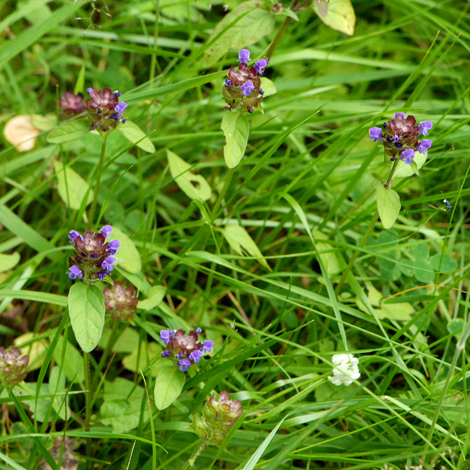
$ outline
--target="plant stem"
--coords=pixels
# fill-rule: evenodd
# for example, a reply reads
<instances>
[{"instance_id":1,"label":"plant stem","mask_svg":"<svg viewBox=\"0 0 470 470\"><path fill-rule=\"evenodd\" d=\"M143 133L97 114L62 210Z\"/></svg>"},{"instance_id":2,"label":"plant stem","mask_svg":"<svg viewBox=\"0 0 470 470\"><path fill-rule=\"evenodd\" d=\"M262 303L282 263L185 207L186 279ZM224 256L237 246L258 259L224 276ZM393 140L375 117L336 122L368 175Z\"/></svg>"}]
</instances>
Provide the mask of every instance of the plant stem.
<instances>
[{"instance_id":1,"label":"plant stem","mask_svg":"<svg viewBox=\"0 0 470 470\"><path fill-rule=\"evenodd\" d=\"M267 55L268 57L272 57L279 41L282 35L287 27L290 23L292 19L290 16L287 16L284 22L278 32L268 51ZM299 0L293 0L290 9L294 12Z\"/></svg>"},{"instance_id":2,"label":"plant stem","mask_svg":"<svg viewBox=\"0 0 470 470\"><path fill-rule=\"evenodd\" d=\"M102 356L98 365L98 372L96 375L97 378L99 376L112 349L116 341L118 333L119 325L119 321L114 321L113 324L112 330L109 338L104 352Z\"/></svg>"},{"instance_id":3,"label":"plant stem","mask_svg":"<svg viewBox=\"0 0 470 470\"><path fill-rule=\"evenodd\" d=\"M359 249L364 247L374 228L379 216L378 209L376 209L369 226L358 248L354 253L349 262L335 290L336 297L338 297L342 287L354 264L356 260L359 255L360 251ZM397 167L400 160L396 159L393 164L386 181L385 186L390 189L391 182Z\"/></svg>"},{"instance_id":4,"label":"plant stem","mask_svg":"<svg viewBox=\"0 0 470 470\"><path fill-rule=\"evenodd\" d=\"M186 463L182 469L183 470L188 470L188 469L193 467L195 462L197 458L203 450L204 451L207 447L207 445L203 442L201 442L197 449L194 452L191 457Z\"/></svg>"},{"instance_id":5,"label":"plant stem","mask_svg":"<svg viewBox=\"0 0 470 470\"><path fill-rule=\"evenodd\" d=\"M85 396L86 402L85 421L84 423L86 431L89 431L90 427L91 409L91 389L89 353L84 353L85 382ZM87 438L86 443L86 451L88 459L92 458L91 457L91 438Z\"/></svg>"},{"instance_id":6,"label":"plant stem","mask_svg":"<svg viewBox=\"0 0 470 470\"><path fill-rule=\"evenodd\" d=\"M89 215L89 224L92 226L98 200L98 197L101 180L101 173L105 157L106 148L106 144L109 132L101 133L102 141L100 157L97 169L97 178L94 189L94 196L92 204Z\"/></svg>"}]
</instances>

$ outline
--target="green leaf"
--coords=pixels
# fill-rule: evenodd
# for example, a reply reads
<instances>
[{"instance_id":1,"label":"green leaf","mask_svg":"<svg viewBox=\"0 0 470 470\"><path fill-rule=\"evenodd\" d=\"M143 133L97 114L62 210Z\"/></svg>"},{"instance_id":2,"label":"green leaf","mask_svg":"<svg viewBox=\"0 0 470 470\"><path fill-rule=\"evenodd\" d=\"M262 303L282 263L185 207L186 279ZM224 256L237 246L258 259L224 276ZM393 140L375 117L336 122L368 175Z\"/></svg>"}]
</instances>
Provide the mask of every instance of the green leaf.
<instances>
[{"instance_id":1,"label":"green leaf","mask_svg":"<svg viewBox=\"0 0 470 470\"><path fill-rule=\"evenodd\" d=\"M84 352L91 352L97 345L101 337L104 324L105 307L103 294L99 288L95 285L87 285L81 282L78 282L70 288L68 299L68 304L71 323L77 341Z\"/></svg>"},{"instance_id":2,"label":"green leaf","mask_svg":"<svg viewBox=\"0 0 470 470\"><path fill-rule=\"evenodd\" d=\"M434 280L435 274L432 266L430 262L424 259L417 259L412 263L415 270L415 278L419 281L423 283L430 283Z\"/></svg>"},{"instance_id":3,"label":"green leaf","mask_svg":"<svg viewBox=\"0 0 470 470\"><path fill-rule=\"evenodd\" d=\"M133 352L139 345L140 341L139 333L135 330L131 328L126 328L116 341L112 349L113 352L125 353L128 354ZM105 328L99 343L99 347L105 349L107 345L111 335L111 330L106 328Z\"/></svg>"},{"instance_id":4,"label":"green leaf","mask_svg":"<svg viewBox=\"0 0 470 470\"><path fill-rule=\"evenodd\" d=\"M185 382L185 374L175 367L162 367L159 372L156 380L154 392L155 402L156 405L159 410L164 410L174 402L180 395Z\"/></svg>"},{"instance_id":5,"label":"green leaf","mask_svg":"<svg viewBox=\"0 0 470 470\"><path fill-rule=\"evenodd\" d=\"M200 199L204 201L208 200L212 194L211 188L203 176L194 174L189 171L191 166L177 155L169 150L167 150L167 157L171 174L180 188L186 195L192 199Z\"/></svg>"},{"instance_id":6,"label":"green leaf","mask_svg":"<svg viewBox=\"0 0 470 470\"><path fill-rule=\"evenodd\" d=\"M148 294L147 299L139 301L137 308L142 309L147 311L152 309L160 304L164 297L166 292L166 288L162 286L153 286L150 290Z\"/></svg>"},{"instance_id":7,"label":"green leaf","mask_svg":"<svg viewBox=\"0 0 470 470\"><path fill-rule=\"evenodd\" d=\"M123 365L126 369L136 373L145 372L150 365L150 375L153 377L157 376L159 371L152 366L161 356L163 349L158 343L154 342L147 343L143 342L140 347L140 356L139 353L139 347L135 348L130 355L126 356L122 361Z\"/></svg>"},{"instance_id":8,"label":"green leaf","mask_svg":"<svg viewBox=\"0 0 470 470\"><path fill-rule=\"evenodd\" d=\"M277 93L277 89L274 83L269 79L265 77L261 77L261 87L264 93L263 96L264 97L273 95Z\"/></svg>"},{"instance_id":9,"label":"green leaf","mask_svg":"<svg viewBox=\"0 0 470 470\"><path fill-rule=\"evenodd\" d=\"M456 270L458 266L457 262L450 258L449 254L445 253L442 257L442 264L441 261L441 254L439 253L430 258L430 262L434 270L440 272L448 272Z\"/></svg>"},{"instance_id":10,"label":"green leaf","mask_svg":"<svg viewBox=\"0 0 470 470\"><path fill-rule=\"evenodd\" d=\"M17 251L12 254L0 254L0 273L3 272L7 271L11 269L15 266L17 265L20 260L20 255Z\"/></svg>"},{"instance_id":11,"label":"green leaf","mask_svg":"<svg viewBox=\"0 0 470 470\"><path fill-rule=\"evenodd\" d=\"M74 94L84 93L85 78L85 74L86 70L85 64L83 64L80 70L74 89Z\"/></svg>"},{"instance_id":12,"label":"green leaf","mask_svg":"<svg viewBox=\"0 0 470 470\"><path fill-rule=\"evenodd\" d=\"M61 162L55 161L54 166L58 182L58 187L57 187L59 194L66 205L75 210L79 210L89 188L89 186L87 182L81 178L81 176L69 167L67 167ZM92 202L94 194L93 189L88 193L87 205Z\"/></svg>"},{"instance_id":13,"label":"green leaf","mask_svg":"<svg viewBox=\"0 0 470 470\"><path fill-rule=\"evenodd\" d=\"M239 225L228 225L223 231L224 236L234 251L236 251L240 256L244 256L243 255L242 247L252 256L258 259L260 263L268 269L270 268L258 247L254 241L248 233L245 228Z\"/></svg>"},{"instance_id":14,"label":"green leaf","mask_svg":"<svg viewBox=\"0 0 470 470\"><path fill-rule=\"evenodd\" d=\"M53 359L62 367L66 377L70 381L76 383L77 381L83 383L85 379L85 372L83 359L79 351L67 340L64 341L64 337L62 335L58 340L57 344L53 352ZM63 352L64 342L66 349L64 354Z\"/></svg>"},{"instance_id":15,"label":"green leaf","mask_svg":"<svg viewBox=\"0 0 470 470\"><path fill-rule=\"evenodd\" d=\"M353 35L356 18L353 6L350 0L329 0L327 16L323 16L319 11L317 2L313 1L313 8L314 10L322 21L333 29L340 31L349 35Z\"/></svg>"},{"instance_id":16,"label":"green leaf","mask_svg":"<svg viewBox=\"0 0 470 470\"><path fill-rule=\"evenodd\" d=\"M419 176L419 172L418 167L416 162L412 161L412 164L411 162L410 166L416 176Z\"/></svg>"},{"instance_id":17,"label":"green leaf","mask_svg":"<svg viewBox=\"0 0 470 470\"><path fill-rule=\"evenodd\" d=\"M131 121L127 120L125 123L120 122L117 127L117 130L127 139L131 142L135 144L140 148L147 152L151 153L155 153L155 148L153 144L143 131L139 127L139 126Z\"/></svg>"},{"instance_id":18,"label":"green leaf","mask_svg":"<svg viewBox=\"0 0 470 470\"><path fill-rule=\"evenodd\" d=\"M343 271L346 266L344 259L340 253L331 252L329 253L320 253L319 255L324 265L329 276L332 276L339 273ZM334 250L333 246L326 243L317 242L320 240L327 240L328 238L326 235L319 231L313 229L312 234L316 242L318 252L330 250Z\"/></svg>"},{"instance_id":19,"label":"green leaf","mask_svg":"<svg viewBox=\"0 0 470 470\"><path fill-rule=\"evenodd\" d=\"M208 40L208 44L220 34L222 34L208 48L205 53L203 59L204 67L209 67L213 65L231 48L238 49L245 48L257 42L273 30L276 16L265 2L256 0L251 0L242 3L225 16L217 25L213 33ZM237 18L241 18L236 23L229 27Z\"/></svg>"},{"instance_id":20,"label":"green leaf","mask_svg":"<svg viewBox=\"0 0 470 470\"><path fill-rule=\"evenodd\" d=\"M48 131L52 129L57 126L57 118L55 114L50 113L45 115L31 115L31 121L33 126L42 131Z\"/></svg>"},{"instance_id":21,"label":"green leaf","mask_svg":"<svg viewBox=\"0 0 470 470\"><path fill-rule=\"evenodd\" d=\"M455 318L457 319L452 319L447 325L447 329L450 334L456 334L456 339L460 339L464 325L464 320L459 318Z\"/></svg>"},{"instance_id":22,"label":"green leaf","mask_svg":"<svg viewBox=\"0 0 470 470\"><path fill-rule=\"evenodd\" d=\"M397 166L397 168L394 174L394 178L399 177L407 177L412 176L415 172L411 165L405 163L404 160L400 160ZM417 170L421 169L427 159L427 151L424 155L418 152L415 152L415 156L413 161L416 165Z\"/></svg>"},{"instance_id":23,"label":"green leaf","mask_svg":"<svg viewBox=\"0 0 470 470\"><path fill-rule=\"evenodd\" d=\"M70 141L78 139L88 134L90 130L90 125L87 119L79 119L69 123L61 125L50 132L47 138L48 143L61 144Z\"/></svg>"},{"instance_id":24,"label":"green leaf","mask_svg":"<svg viewBox=\"0 0 470 470\"><path fill-rule=\"evenodd\" d=\"M368 298L372 306L376 307L380 307L373 310L379 319L386 319L398 321L411 321L411 314L415 312L410 303L400 303L388 304L382 302L382 294L372 286L368 286ZM369 309L363 304L361 300L357 299L355 300L360 310L370 315Z\"/></svg>"},{"instance_id":25,"label":"green leaf","mask_svg":"<svg viewBox=\"0 0 470 470\"><path fill-rule=\"evenodd\" d=\"M243 157L246 149L249 135L249 129L250 125L245 113L239 112L227 112L224 116L222 120L221 128L224 133L226 141L224 148L224 156L226 164L230 168L235 168L239 163Z\"/></svg>"},{"instance_id":26,"label":"green leaf","mask_svg":"<svg viewBox=\"0 0 470 470\"><path fill-rule=\"evenodd\" d=\"M399 214L401 206L399 196L397 192L393 190L385 188L381 183L377 187L376 192L377 204L379 215L385 229L389 229L392 228Z\"/></svg>"},{"instance_id":27,"label":"green leaf","mask_svg":"<svg viewBox=\"0 0 470 470\"><path fill-rule=\"evenodd\" d=\"M53 407L56 412L60 417L61 419L65 420L66 416L65 409L66 404L64 403L65 395L65 390L66 380L65 371L58 366L55 366L50 373L49 382L49 390L51 394L56 394L53 400ZM69 409L68 414L70 415Z\"/></svg>"},{"instance_id":28,"label":"green leaf","mask_svg":"<svg viewBox=\"0 0 470 470\"><path fill-rule=\"evenodd\" d=\"M113 227L113 231L111 235L111 239L120 241L120 246L116 255L117 263L131 273L139 273L142 269L142 262L140 254L135 245L128 235L124 233L119 227Z\"/></svg>"}]
</instances>

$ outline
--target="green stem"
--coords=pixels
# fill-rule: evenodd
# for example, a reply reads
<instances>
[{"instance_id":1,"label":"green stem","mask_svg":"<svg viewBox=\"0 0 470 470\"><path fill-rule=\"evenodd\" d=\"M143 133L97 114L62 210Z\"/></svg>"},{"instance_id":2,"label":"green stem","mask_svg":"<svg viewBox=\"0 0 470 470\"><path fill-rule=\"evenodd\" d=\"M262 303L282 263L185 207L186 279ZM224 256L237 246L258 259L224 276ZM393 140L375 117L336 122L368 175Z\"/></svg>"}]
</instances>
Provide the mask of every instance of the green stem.
<instances>
[{"instance_id":1,"label":"green stem","mask_svg":"<svg viewBox=\"0 0 470 470\"><path fill-rule=\"evenodd\" d=\"M101 173L105 157L106 149L106 144L109 132L101 133L102 141L100 157L97 169L97 178L94 189L94 196L92 204L89 215L89 224L93 227L93 222L94 216L96 209L101 180Z\"/></svg>"},{"instance_id":2,"label":"green stem","mask_svg":"<svg viewBox=\"0 0 470 470\"><path fill-rule=\"evenodd\" d=\"M101 372L112 349L113 348L116 341L118 335L119 325L119 321L115 320L113 323L113 327L104 352L102 356L98 365L98 372L95 377L98 377L101 373Z\"/></svg>"},{"instance_id":3,"label":"green stem","mask_svg":"<svg viewBox=\"0 0 470 470\"><path fill-rule=\"evenodd\" d=\"M343 286L345 281L351 270L360 252L360 249L364 247L368 240L372 232L379 217L378 209L376 209L369 226L358 248L354 253L349 262L335 290L337 298ZM386 181L385 186L390 189L392 180L397 167L400 160L396 159L393 164Z\"/></svg>"},{"instance_id":4,"label":"green stem","mask_svg":"<svg viewBox=\"0 0 470 470\"><path fill-rule=\"evenodd\" d=\"M224 185L221 192L220 193L212 211L211 218L212 222L213 222L221 206L226 195L232 180L235 170L234 168L230 168L225 180Z\"/></svg>"},{"instance_id":5,"label":"green stem","mask_svg":"<svg viewBox=\"0 0 470 470\"><path fill-rule=\"evenodd\" d=\"M86 402L85 419L85 423L84 423L86 431L89 431L90 427L91 411L91 389L89 353L84 353L85 382L85 396ZM88 462L90 462L91 456L91 438L86 439L86 451Z\"/></svg>"},{"instance_id":6,"label":"green stem","mask_svg":"<svg viewBox=\"0 0 470 470\"><path fill-rule=\"evenodd\" d=\"M183 470L188 470L188 469L193 467L195 463L196 460L202 451L204 451L207 447L207 445L203 442L201 442L197 449L194 452L191 457L186 463L182 469Z\"/></svg>"}]
</instances>

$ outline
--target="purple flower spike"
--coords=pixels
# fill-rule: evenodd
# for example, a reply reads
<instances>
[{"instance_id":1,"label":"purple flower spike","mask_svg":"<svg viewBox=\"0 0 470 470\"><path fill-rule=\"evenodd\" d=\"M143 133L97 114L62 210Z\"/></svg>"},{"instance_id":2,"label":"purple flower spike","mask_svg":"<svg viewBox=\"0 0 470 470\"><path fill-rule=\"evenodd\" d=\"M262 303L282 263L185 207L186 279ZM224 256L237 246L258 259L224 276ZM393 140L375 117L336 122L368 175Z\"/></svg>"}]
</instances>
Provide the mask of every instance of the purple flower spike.
<instances>
[{"instance_id":1,"label":"purple flower spike","mask_svg":"<svg viewBox=\"0 0 470 470\"><path fill-rule=\"evenodd\" d=\"M181 371L184 372L185 372L191 367L191 363L189 359L183 359L178 362L178 366L179 366Z\"/></svg>"},{"instance_id":2,"label":"purple flower spike","mask_svg":"<svg viewBox=\"0 0 470 470\"><path fill-rule=\"evenodd\" d=\"M113 230L111 226L109 225L105 225L105 226L101 228L100 233L104 235L106 237L104 238L109 238Z\"/></svg>"},{"instance_id":3,"label":"purple flower spike","mask_svg":"<svg viewBox=\"0 0 470 470\"><path fill-rule=\"evenodd\" d=\"M163 343L167 344L170 342L171 338L171 332L168 328L167 330L162 330L160 333L160 341L165 342Z\"/></svg>"},{"instance_id":4,"label":"purple flower spike","mask_svg":"<svg viewBox=\"0 0 470 470\"><path fill-rule=\"evenodd\" d=\"M212 348L214 344L214 342L210 340L205 340L202 347L202 351L205 353L210 353Z\"/></svg>"},{"instance_id":5,"label":"purple flower spike","mask_svg":"<svg viewBox=\"0 0 470 470\"><path fill-rule=\"evenodd\" d=\"M246 96L250 96L254 90L255 88L252 82L250 81L248 81L243 84L242 84L240 88L244 95Z\"/></svg>"},{"instance_id":6,"label":"purple flower spike","mask_svg":"<svg viewBox=\"0 0 470 470\"><path fill-rule=\"evenodd\" d=\"M123 114L125 109L126 109L128 105L124 102L121 102L117 104L114 109L118 115L122 115Z\"/></svg>"},{"instance_id":7,"label":"purple flower spike","mask_svg":"<svg viewBox=\"0 0 470 470\"><path fill-rule=\"evenodd\" d=\"M408 150L403 151L401 155L400 154L400 159L404 160L405 162L405 164L410 164L412 163L415 156L415 152L411 149L406 149Z\"/></svg>"},{"instance_id":8,"label":"purple flower spike","mask_svg":"<svg viewBox=\"0 0 470 470\"><path fill-rule=\"evenodd\" d=\"M73 266L69 268L69 275L68 273L69 278L73 280L77 278L77 276L80 280L83 276L83 274L81 270L78 266Z\"/></svg>"},{"instance_id":9,"label":"purple flower spike","mask_svg":"<svg viewBox=\"0 0 470 470\"><path fill-rule=\"evenodd\" d=\"M199 363L201 360L201 358L203 355L202 351L196 350L189 355L189 359L195 363Z\"/></svg>"},{"instance_id":10,"label":"purple flower spike","mask_svg":"<svg viewBox=\"0 0 470 470\"><path fill-rule=\"evenodd\" d=\"M162 352L161 355L162 358L170 357L171 355L172 354L168 351L166 350Z\"/></svg>"},{"instance_id":11,"label":"purple flower spike","mask_svg":"<svg viewBox=\"0 0 470 470\"><path fill-rule=\"evenodd\" d=\"M422 141L418 143L417 149L419 153L425 154L430 147L431 149L432 143L432 141L425 139L422 140Z\"/></svg>"},{"instance_id":12,"label":"purple flower spike","mask_svg":"<svg viewBox=\"0 0 470 470\"><path fill-rule=\"evenodd\" d=\"M242 49L239 53L239 57L238 62L239 60L240 64L247 64L247 62L251 60L250 55L250 51L246 49Z\"/></svg>"},{"instance_id":13,"label":"purple flower spike","mask_svg":"<svg viewBox=\"0 0 470 470\"><path fill-rule=\"evenodd\" d=\"M397 116L402 116L405 121L407 118L406 114L403 112L398 112L400 113L396 113L394 114L394 118L395 120Z\"/></svg>"},{"instance_id":14,"label":"purple flower spike","mask_svg":"<svg viewBox=\"0 0 470 470\"><path fill-rule=\"evenodd\" d=\"M383 141L383 138L382 129L381 129L377 127L372 127L371 129L370 127L369 133L370 139L372 139L375 141L373 142Z\"/></svg>"},{"instance_id":15,"label":"purple flower spike","mask_svg":"<svg viewBox=\"0 0 470 470\"><path fill-rule=\"evenodd\" d=\"M433 125L434 124L430 121L424 121L419 124L419 133L425 136L428 134L428 130L432 129Z\"/></svg>"},{"instance_id":16,"label":"purple flower spike","mask_svg":"<svg viewBox=\"0 0 470 470\"><path fill-rule=\"evenodd\" d=\"M232 81L227 79L228 80L225 80L224 86L227 87L232 85Z\"/></svg>"},{"instance_id":17,"label":"purple flower spike","mask_svg":"<svg viewBox=\"0 0 470 470\"><path fill-rule=\"evenodd\" d=\"M254 66L257 72L257 73L261 75L264 71L265 68L268 64L266 60L265 59L261 59L257 61Z\"/></svg>"}]
</instances>

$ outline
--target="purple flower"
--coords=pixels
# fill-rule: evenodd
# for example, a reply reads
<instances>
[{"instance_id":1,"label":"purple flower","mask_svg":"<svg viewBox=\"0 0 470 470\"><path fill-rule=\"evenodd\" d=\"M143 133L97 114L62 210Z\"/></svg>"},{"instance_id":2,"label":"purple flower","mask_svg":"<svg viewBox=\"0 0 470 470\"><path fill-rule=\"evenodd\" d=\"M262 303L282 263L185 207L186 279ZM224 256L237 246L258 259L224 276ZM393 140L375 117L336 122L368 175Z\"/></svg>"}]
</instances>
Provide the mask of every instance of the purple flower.
<instances>
[{"instance_id":1,"label":"purple flower","mask_svg":"<svg viewBox=\"0 0 470 470\"><path fill-rule=\"evenodd\" d=\"M382 129L381 129L377 127L371 127L369 131L369 137L375 141L373 142L383 141L383 138Z\"/></svg>"},{"instance_id":2,"label":"purple flower","mask_svg":"<svg viewBox=\"0 0 470 470\"><path fill-rule=\"evenodd\" d=\"M452 206L450 204L447 200L448 199L444 199L443 201L446 205L446 210L448 211L452 210Z\"/></svg>"},{"instance_id":3,"label":"purple flower","mask_svg":"<svg viewBox=\"0 0 470 470\"><path fill-rule=\"evenodd\" d=\"M264 91L261 87L260 90L260 94L263 95L264 95L265 92Z\"/></svg>"},{"instance_id":4,"label":"purple flower","mask_svg":"<svg viewBox=\"0 0 470 470\"><path fill-rule=\"evenodd\" d=\"M128 105L124 102L119 102L114 108L114 112L115 110L117 114L118 112L118 115L122 115L124 111L127 107Z\"/></svg>"},{"instance_id":5,"label":"purple flower","mask_svg":"<svg viewBox=\"0 0 470 470\"><path fill-rule=\"evenodd\" d=\"M80 280L83 276L83 274L81 270L78 266L73 266L69 268L69 275L68 273L69 278L73 280L77 278L77 276Z\"/></svg>"},{"instance_id":6,"label":"purple flower","mask_svg":"<svg viewBox=\"0 0 470 470\"><path fill-rule=\"evenodd\" d=\"M408 149L401 153L400 158L401 159L405 161L405 164L410 164L412 163L415 156L415 154L414 150L410 149Z\"/></svg>"},{"instance_id":7,"label":"purple flower","mask_svg":"<svg viewBox=\"0 0 470 470\"><path fill-rule=\"evenodd\" d=\"M178 366L179 366L181 371L184 372L185 372L191 367L191 363L189 359L183 359L178 362Z\"/></svg>"},{"instance_id":8,"label":"purple flower","mask_svg":"<svg viewBox=\"0 0 470 470\"><path fill-rule=\"evenodd\" d=\"M250 55L250 51L246 49L242 49L239 53L239 57L238 62L239 60L240 64L247 64L247 62L251 60Z\"/></svg>"},{"instance_id":9,"label":"purple flower","mask_svg":"<svg viewBox=\"0 0 470 470\"><path fill-rule=\"evenodd\" d=\"M189 355L189 359L195 363L199 363L201 360L201 358L203 355L202 351L196 350Z\"/></svg>"},{"instance_id":10,"label":"purple flower","mask_svg":"<svg viewBox=\"0 0 470 470\"><path fill-rule=\"evenodd\" d=\"M116 258L111 257L113 256L108 256L106 259L105 258L101 264L101 266L102 268L108 271L112 271L114 268L114 263L116 260Z\"/></svg>"},{"instance_id":11,"label":"purple flower","mask_svg":"<svg viewBox=\"0 0 470 470\"><path fill-rule=\"evenodd\" d=\"M105 270L104 270L100 272L96 275L96 278L98 278L103 281L106 276L110 276L112 274L109 271Z\"/></svg>"},{"instance_id":12,"label":"purple flower","mask_svg":"<svg viewBox=\"0 0 470 470\"><path fill-rule=\"evenodd\" d=\"M433 127L433 123L430 121L424 121L420 123L419 124L419 133L425 136L428 134L428 130L429 130Z\"/></svg>"},{"instance_id":13,"label":"purple flower","mask_svg":"<svg viewBox=\"0 0 470 470\"><path fill-rule=\"evenodd\" d=\"M174 336L174 332L168 328L167 330L161 330L160 335L160 341L164 342L167 345Z\"/></svg>"},{"instance_id":14,"label":"purple flower","mask_svg":"<svg viewBox=\"0 0 470 470\"><path fill-rule=\"evenodd\" d=\"M74 240L79 237L82 241L83 239L83 238L81 234L77 231L74 230L70 231L68 237L70 241L70 244L74 245L73 244Z\"/></svg>"},{"instance_id":15,"label":"purple flower","mask_svg":"<svg viewBox=\"0 0 470 470\"><path fill-rule=\"evenodd\" d=\"M214 344L214 342L210 340L205 340L202 347L202 351L205 353L210 353L212 348Z\"/></svg>"},{"instance_id":16,"label":"purple flower","mask_svg":"<svg viewBox=\"0 0 470 470\"><path fill-rule=\"evenodd\" d=\"M254 90L255 88L252 82L250 81L248 81L243 84L242 84L240 88L244 95L246 96L250 96Z\"/></svg>"},{"instance_id":17,"label":"purple flower","mask_svg":"<svg viewBox=\"0 0 470 470\"><path fill-rule=\"evenodd\" d=\"M419 153L425 154L430 147L431 149L432 143L432 141L424 139L422 141L418 143L417 149Z\"/></svg>"},{"instance_id":18,"label":"purple flower","mask_svg":"<svg viewBox=\"0 0 470 470\"><path fill-rule=\"evenodd\" d=\"M399 138L396 134L393 138L392 136L391 142L395 143L399 141Z\"/></svg>"},{"instance_id":19,"label":"purple flower","mask_svg":"<svg viewBox=\"0 0 470 470\"><path fill-rule=\"evenodd\" d=\"M90 87L90 88L87 89L87 91L91 96L91 94L94 90L94 89Z\"/></svg>"},{"instance_id":20,"label":"purple flower","mask_svg":"<svg viewBox=\"0 0 470 470\"><path fill-rule=\"evenodd\" d=\"M119 240L113 240L108 243L108 247L107 252L111 254L116 254L119 247L120 247L120 243Z\"/></svg>"},{"instance_id":21,"label":"purple flower","mask_svg":"<svg viewBox=\"0 0 470 470\"><path fill-rule=\"evenodd\" d=\"M113 92L112 95L118 97L118 99L121 95L121 92L117 90Z\"/></svg>"},{"instance_id":22,"label":"purple flower","mask_svg":"<svg viewBox=\"0 0 470 470\"><path fill-rule=\"evenodd\" d=\"M162 352L161 355L162 358L170 357L171 355L172 354L168 351L166 350Z\"/></svg>"},{"instance_id":23,"label":"purple flower","mask_svg":"<svg viewBox=\"0 0 470 470\"><path fill-rule=\"evenodd\" d=\"M232 85L232 81L227 79L228 80L225 80L224 86L227 87L231 85Z\"/></svg>"},{"instance_id":24,"label":"purple flower","mask_svg":"<svg viewBox=\"0 0 470 470\"><path fill-rule=\"evenodd\" d=\"M403 112L398 112L400 113L395 113L394 115L394 119L398 118L396 117L398 116L402 116L405 121L407 118L406 114Z\"/></svg>"},{"instance_id":25,"label":"purple flower","mask_svg":"<svg viewBox=\"0 0 470 470\"><path fill-rule=\"evenodd\" d=\"M182 358L184 354L181 352L180 352L175 355L175 359L177 359L177 360Z\"/></svg>"},{"instance_id":26,"label":"purple flower","mask_svg":"<svg viewBox=\"0 0 470 470\"><path fill-rule=\"evenodd\" d=\"M104 235L105 239L106 238L110 237L110 235L113 230L111 226L109 225L105 225L100 229L100 233Z\"/></svg>"},{"instance_id":27,"label":"purple flower","mask_svg":"<svg viewBox=\"0 0 470 470\"><path fill-rule=\"evenodd\" d=\"M201 334L202 331L201 328L197 328L194 330L197 334Z\"/></svg>"},{"instance_id":28,"label":"purple flower","mask_svg":"<svg viewBox=\"0 0 470 470\"><path fill-rule=\"evenodd\" d=\"M257 61L254 66L257 72L257 73L261 75L264 71L265 68L268 64L266 60L265 59L261 59Z\"/></svg>"}]
</instances>

